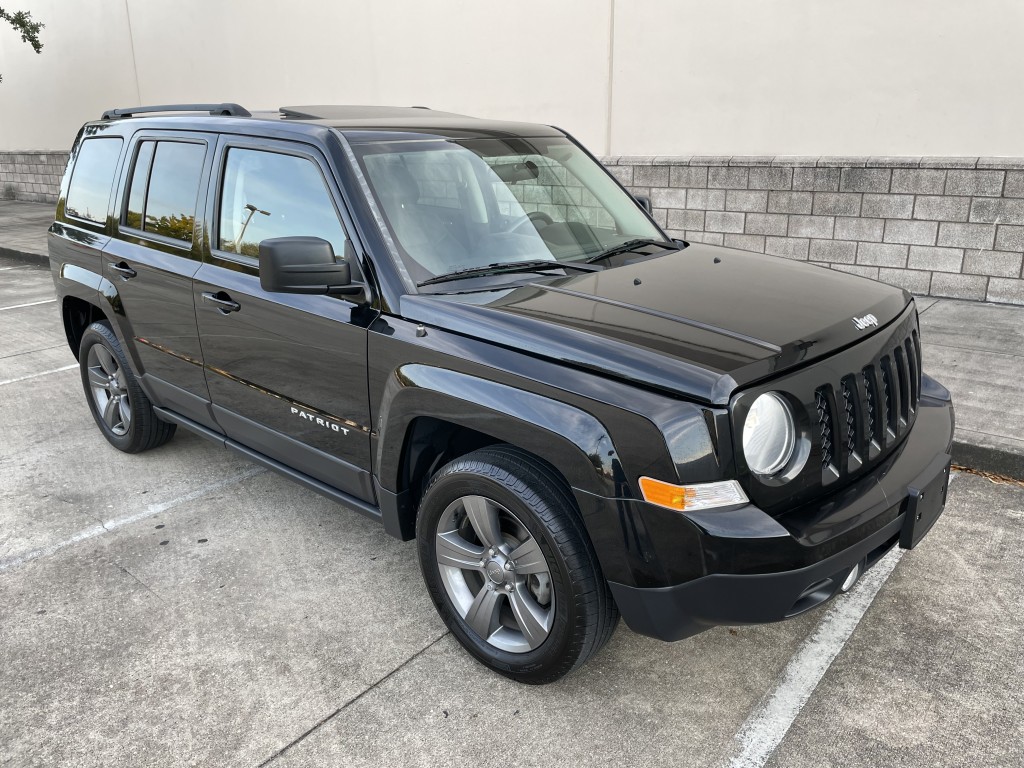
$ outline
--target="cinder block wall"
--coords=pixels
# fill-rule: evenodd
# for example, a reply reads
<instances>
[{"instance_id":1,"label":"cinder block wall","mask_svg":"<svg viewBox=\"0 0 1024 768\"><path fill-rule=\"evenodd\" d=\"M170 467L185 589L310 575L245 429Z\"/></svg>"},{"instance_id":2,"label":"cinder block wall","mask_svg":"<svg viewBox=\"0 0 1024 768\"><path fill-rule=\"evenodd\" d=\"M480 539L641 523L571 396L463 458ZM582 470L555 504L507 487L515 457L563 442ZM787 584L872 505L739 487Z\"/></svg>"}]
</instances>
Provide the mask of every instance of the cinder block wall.
<instances>
[{"instance_id":1,"label":"cinder block wall","mask_svg":"<svg viewBox=\"0 0 1024 768\"><path fill-rule=\"evenodd\" d=\"M69 152L29 151L31 152L0 152L0 199L13 199L38 202L56 202L61 179L69 158Z\"/></svg>"},{"instance_id":2,"label":"cinder block wall","mask_svg":"<svg viewBox=\"0 0 1024 768\"><path fill-rule=\"evenodd\" d=\"M636 195L650 196L656 220L677 237L812 262L902 286L916 294L1024 304L1024 158L668 157L622 157L604 158L611 171Z\"/></svg>"}]
</instances>

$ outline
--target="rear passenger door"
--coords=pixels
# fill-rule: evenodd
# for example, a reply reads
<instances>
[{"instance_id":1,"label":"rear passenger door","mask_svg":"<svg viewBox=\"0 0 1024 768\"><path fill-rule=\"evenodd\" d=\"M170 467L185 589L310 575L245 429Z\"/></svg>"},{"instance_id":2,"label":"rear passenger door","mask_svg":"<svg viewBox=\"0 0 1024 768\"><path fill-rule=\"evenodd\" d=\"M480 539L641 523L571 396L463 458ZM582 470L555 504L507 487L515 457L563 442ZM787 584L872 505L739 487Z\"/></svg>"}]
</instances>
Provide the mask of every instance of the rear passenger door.
<instances>
[{"instance_id":1,"label":"rear passenger door","mask_svg":"<svg viewBox=\"0 0 1024 768\"><path fill-rule=\"evenodd\" d=\"M119 204L115 237L109 242L103 253L103 274L116 288L122 310L120 317L125 338L131 339L144 388L162 405L208 427L216 427L209 412L209 392L204 374L193 300L192 279L202 263L196 224L201 218L201 205L216 138L211 135L187 132L141 132L133 135L118 189Z\"/></svg>"},{"instance_id":2,"label":"rear passenger door","mask_svg":"<svg viewBox=\"0 0 1024 768\"><path fill-rule=\"evenodd\" d=\"M340 196L326 160L315 147L293 142L224 137L218 150L208 198L209 251L194 283L196 311L214 413L224 432L239 443L331 486L370 502L375 498L370 475L370 422L366 365L367 327L374 317L370 309L359 307L346 297L269 293L260 287L258 260L259 242L270 237L315 236L330 241L338 258L345 253L346 231L341 219ZM359 264L352 264L353 280L361 280Z\"/></svg>"}]
</instances>

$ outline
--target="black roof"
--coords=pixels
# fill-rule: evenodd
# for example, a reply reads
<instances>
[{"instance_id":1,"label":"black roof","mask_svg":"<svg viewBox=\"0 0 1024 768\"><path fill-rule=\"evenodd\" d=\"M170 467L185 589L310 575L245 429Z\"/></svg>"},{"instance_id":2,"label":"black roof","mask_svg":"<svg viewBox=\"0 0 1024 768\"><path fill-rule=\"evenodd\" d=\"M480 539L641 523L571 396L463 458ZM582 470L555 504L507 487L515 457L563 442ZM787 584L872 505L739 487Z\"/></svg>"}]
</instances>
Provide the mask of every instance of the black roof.
<instances>
[{"instance_id":1,"label":"black roof","mask_svg":"<svg viewBox=\"0 0 1024 768\"><path fill-rule=\"evenodd\" d=\"M188 104L122 108L104 111L102 121L130 119L139 115L153 115L139 119L155 122L177 124L187 123L201 130L226 120L236 128L243 122L258 121L316 126L339 129L353 142L388 140L387 134L401 133L405 139L411 136L451 138L528 136L560 136L561 132L549 126L537 124L483 119L415 106L411 107L340 105L312 105L281 107L277 110L250 111L236 104Z\"/></svg>"}]
</instances>

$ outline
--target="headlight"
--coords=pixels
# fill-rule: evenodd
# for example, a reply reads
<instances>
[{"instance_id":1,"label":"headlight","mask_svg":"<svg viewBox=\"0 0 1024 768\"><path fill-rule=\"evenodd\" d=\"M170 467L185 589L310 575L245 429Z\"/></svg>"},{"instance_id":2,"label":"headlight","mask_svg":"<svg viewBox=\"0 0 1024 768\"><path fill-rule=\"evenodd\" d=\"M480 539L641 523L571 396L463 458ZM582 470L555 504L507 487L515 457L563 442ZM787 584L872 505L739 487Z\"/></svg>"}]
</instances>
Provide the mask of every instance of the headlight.
<instances>
[{"instance_id":1,"label":"headlight","mask_svg":"<svg viewBox=\"0 0 1024 768\"><path fill-rule=\"evenodd\" d=\"M743 428L742 445L748 467L757 475L772 475L778 472L788 464L793 456L796 442L796 432L793 417L789 407L781 396L772 392L761 395L754 401L746 417Z\"/></svg>"}]
</instances>

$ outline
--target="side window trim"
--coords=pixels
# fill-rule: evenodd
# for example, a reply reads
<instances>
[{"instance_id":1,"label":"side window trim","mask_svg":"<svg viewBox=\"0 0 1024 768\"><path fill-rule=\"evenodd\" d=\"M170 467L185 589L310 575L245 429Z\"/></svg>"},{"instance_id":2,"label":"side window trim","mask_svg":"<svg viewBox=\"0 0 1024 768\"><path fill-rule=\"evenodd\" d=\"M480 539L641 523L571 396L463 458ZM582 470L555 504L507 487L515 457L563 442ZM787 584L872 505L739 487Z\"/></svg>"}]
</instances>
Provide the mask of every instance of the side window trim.
<instances>
[{"instance_id":1,"label":"side window trim","mask_svg":"<svg viewBox=\"0 0 1024 768\"><path fill-rule=\"evenodd\" d=\"M304 143L275 140L253 140L243 136L225 135L217 146L214 172L210 174L210 190L208 196L208 214L205 221L208 231L208 250L210 258L247 267L258 273L258 258L219 249L223 190L229 150L233 148L267 152L303 158L313 163L319 172L327 195L335 212L339 227L346 240L352 240L352 234L340 209L335 185L331 183L331 171L318 148ZM362 271L361 265L355 265L357 270Z\"/></svg>"},{"instance_id":2,"label":"side window trim","mask_svg":"<svg viewBox=\"0 0 1024 768\"><path fill-rule=\"evenodd\" d=\"M132 179L141 146L145 141L202 144L206 149L197 192L195 217L197 221L201 220L208 172L210 167L212 151L216 145L216 136L187 132L140 130L131 137L122 167L128 166L127 171L121 173L118 188L118 206L116 212L116 225L119 234L186 253L194 253L200 243L193 230L193 239L189 242L131 226L126 223ZM155 150L147 171L143 213L143 224L148 201L152 170L156 155Z\"/></svg>"}]
</instances>

